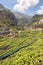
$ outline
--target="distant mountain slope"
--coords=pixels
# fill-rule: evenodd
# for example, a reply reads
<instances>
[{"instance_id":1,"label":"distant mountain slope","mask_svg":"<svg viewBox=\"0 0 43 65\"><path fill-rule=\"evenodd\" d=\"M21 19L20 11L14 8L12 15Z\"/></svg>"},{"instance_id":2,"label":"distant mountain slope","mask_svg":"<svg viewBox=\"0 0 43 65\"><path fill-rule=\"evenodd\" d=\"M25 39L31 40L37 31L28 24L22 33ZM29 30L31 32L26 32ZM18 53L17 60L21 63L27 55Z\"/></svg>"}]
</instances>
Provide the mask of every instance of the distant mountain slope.
<instances>
[{"instance_id":1,"label":"distant mountain slope","mask_svg":"<svg viewBox=\"0 0 43 65\"><path fill-rule=\"evenodd\" d=\"M33 22L40 21L38 20L43 19L43 15L39 15L35 14L32 18Z\"/></svg>"},{"instance_id":2,"label":"distant mountain slope","mask_svg":"<svg viewBox=\"0 0 43 65\"><path fill-rule=\"evenodd\" d=\"M15 16L18 20L19 21L21 21L25 24L27 24L29 21L30 16L26 15L27 14L23 14L16 12L14 12Z\"/></svg>"},{"instance_id":3,"label":"distant mountain slope","mask_svg":"<svg viewBox=\"0 0 43 65\"><path fill-rule=\"evenodd\" d=\"M30 23L27 24L28 28L43 28L43 23L40 23L40 20L42 20L43 19L43 15L37 15L36 13L32 18L30 18ZM40 23L40 24L39 24Z\"/></svg>"},{"instance_id":4,"label":"distant mountain slope","mask_svg":"<svg viewBox=\"0 0 43 65\"><path fill-rule=\"evenodd\" d=\"M37 14L33 16L32 19L32 27L39 28L43 28L43 23L39 23L43 21L40 20L43 19L43 15L37 15Z\"/></svg>"}]
</instances>

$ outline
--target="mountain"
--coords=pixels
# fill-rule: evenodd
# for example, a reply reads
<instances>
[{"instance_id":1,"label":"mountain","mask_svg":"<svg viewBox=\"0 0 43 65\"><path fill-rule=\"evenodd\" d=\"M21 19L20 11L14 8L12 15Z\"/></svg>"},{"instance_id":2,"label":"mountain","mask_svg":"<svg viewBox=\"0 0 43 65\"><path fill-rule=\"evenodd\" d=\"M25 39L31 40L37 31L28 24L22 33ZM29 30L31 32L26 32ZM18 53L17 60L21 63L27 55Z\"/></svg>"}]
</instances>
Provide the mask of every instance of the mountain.
<instances>
[{"instance_id":1,"label":"mountain","mask_svg":"<svg viewBox=\"0 0 43 65\"><path fill-rule=\"evenodd\" d=\"M36 14L30 18L29 19L29 23L27 25L28 28L34 28L32 29L39 28L43 28L43 15L38 15Z\"/></svg>"},{"instance_id":2,"label":"mountain","mask_svg":"<svg viewBox=\"0 0 43 65\"><path fill-rule=\"evenodd\" d=\"M0 5L0 10L6 9L5 8L1 3Z\"/></svg>"},{"instance_id":3,"label":"mountain","mask_svg":"<svg viewBox=\"0 0 43 65\"><path fill-rule=\"evenodd\" d=\"M17 29L21 30L22 29L23 30L26 25L27 27L27 24L31 24L31 17L29 15L23 14L16 12L14 12L15 17L19 20L18 21L17 25L18 25Z\"/></svg>"},{"instance_id":4,"label":"mountain","mask_svg":"<svg viewBox=\"0 0 43 65\"><path fill-rule=\"evenodd\" d=\"M21 21L25 24L27 24L29 21L30 16L26 15L27 14L23 14L16 12L14 12L15 17L19 20L17 21Z\"/></svg>"},{"instance_id":5,"label":"mountain","mask_svg":"<svg viewBox=\"0 0 43 65\"><path fill-rule=\"evenodd\" d=\"M16 26L17 24L17 20L15 16L10 10L6 8L2 5L0 3L0 26Z\"/></svg>"},{"instance_id":6,"label":"mountain","mask_svg":"<svg viewBox=\"0 0 43 65\"><path fill-rule=\"evenodd\" d=\"M1 4L0 5L0 36L2 36L10 33L10 31L9 30L15 28L16 30L15 26L16 28L17 24L18 21L14 14L8 9L6 8ZM14 28L12 28L12 27L13 27Z\"/></svg>"},{"instance_id":7,"label":"mountain","mask_svg":"<svg viewBox=\"0 0 43 65\"><path fill-rule=\"evenodd\" d=\"M40 21L38 20L43 19L43 15L39 15L35 14L32 18L33 22Z\"/></svg>"},{"instance_id":8,"label":"mountain","mask_svg":"<svg viewBox=\"0 0 43 65\"><path fill-rule=\"evenodd\" d=\"M31 24L33 28L43 28L43 22L42 24L43 16L43 15L39 15L35 14L32 18L32 24Z\"/></svg>"}]
</instances>

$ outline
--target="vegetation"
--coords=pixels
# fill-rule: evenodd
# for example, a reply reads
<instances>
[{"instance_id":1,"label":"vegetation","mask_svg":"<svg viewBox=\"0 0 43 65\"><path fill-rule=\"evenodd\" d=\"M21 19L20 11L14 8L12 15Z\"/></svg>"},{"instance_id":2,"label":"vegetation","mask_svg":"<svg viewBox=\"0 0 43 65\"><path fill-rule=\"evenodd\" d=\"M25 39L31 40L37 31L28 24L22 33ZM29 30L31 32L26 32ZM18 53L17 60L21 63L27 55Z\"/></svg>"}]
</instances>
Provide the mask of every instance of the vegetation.
<instances>
[{"instance_id":1,"label":"vegetation","mask_svg":"<svg viewBox=\"0 0 43 65\"><path fill-rule=\"evenodd\" d=\"M10 38L7 36L6 38L6 36L2 38L0 38L0 65L37 65L35 64L40 65L41 64L43 60L42 61L42 57L41 52L43 55L43 45L42 40L43 40L41 36L42 36L42 32L34 31L35 32L30 31L30 33L28 32L22 31L24 32L18 33L17 34L18 36L14 38ZM23 33L25 32L25 37ZM27 34L26 35L26 33L27 33ZM22 35L21 36L21 34L22 34ZM27 35L28 35L28 36L27 37Z\"/></svg>"},{"instance_id":2,"label":"vegetation","mask_svg":"<svg viewBox=\"0 0 43 65\"><path fill-rule=\"evenodd\" d=\"M42 16L36 15L34 17L30 18L30 20L27 18L29 17L24 15L18 14L22 16L21 17L16 14L15 15L10 11L7 9L6 9L1 5L0 5L2 10L0 10L0 65L43 65L43 24L39 24L39 21L42 17L43 19L43 14ZM18 21L17 19L18 17Z\"/></svg>"}]
</instances>

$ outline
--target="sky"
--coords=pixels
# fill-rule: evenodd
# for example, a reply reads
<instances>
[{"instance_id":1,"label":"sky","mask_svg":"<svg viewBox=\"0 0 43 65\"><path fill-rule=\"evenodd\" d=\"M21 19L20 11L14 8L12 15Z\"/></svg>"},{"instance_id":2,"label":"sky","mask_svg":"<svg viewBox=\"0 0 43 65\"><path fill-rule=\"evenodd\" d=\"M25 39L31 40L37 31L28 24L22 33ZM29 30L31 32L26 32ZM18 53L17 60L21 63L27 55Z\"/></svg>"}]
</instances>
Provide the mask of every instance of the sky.
<instances>
[{"instance_id":1,"label":"sky","mask_svg":"<svg viewBox=\"0 0 43 65\"><path fill-rule=\"evenodd\" d=\"M26 14L31 16L35 14L43 15L43 0L0 0L0 4L4 5L4 6L14 12L17 12Z\"/></svg>"}]
</instances>

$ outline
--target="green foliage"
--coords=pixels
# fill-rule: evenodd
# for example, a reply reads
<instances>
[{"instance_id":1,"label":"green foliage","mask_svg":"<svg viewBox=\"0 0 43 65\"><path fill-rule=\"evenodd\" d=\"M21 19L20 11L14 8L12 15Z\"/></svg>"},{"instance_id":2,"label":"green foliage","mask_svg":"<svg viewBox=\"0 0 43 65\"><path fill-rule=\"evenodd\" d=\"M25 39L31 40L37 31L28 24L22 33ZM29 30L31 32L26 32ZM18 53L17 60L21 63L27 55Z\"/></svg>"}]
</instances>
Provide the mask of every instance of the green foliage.
<instances>
[{"instance_id":1,"label":"green foliage","mask_svg":"<svg viewBox=\"0 0 43 65\"><path fill-rule=\"evenodd\" d=\"M0 65L41 65L41 64L43 60L42 61L43 57L42 59L43 55L42 57L43 51L43 42L42 44L43 40L41 37L42 36L42 32L35 31L31 31L25 32L27 31L22 31L21 33L17 33L17 37L13 38L9 38L8 36L3 36L5 37L0 38ZM9 56L1 60L2 57L7 56L8 54ZM29 33L28 34L28 32L29 32Z\"/></svg>"}]
</instances>

